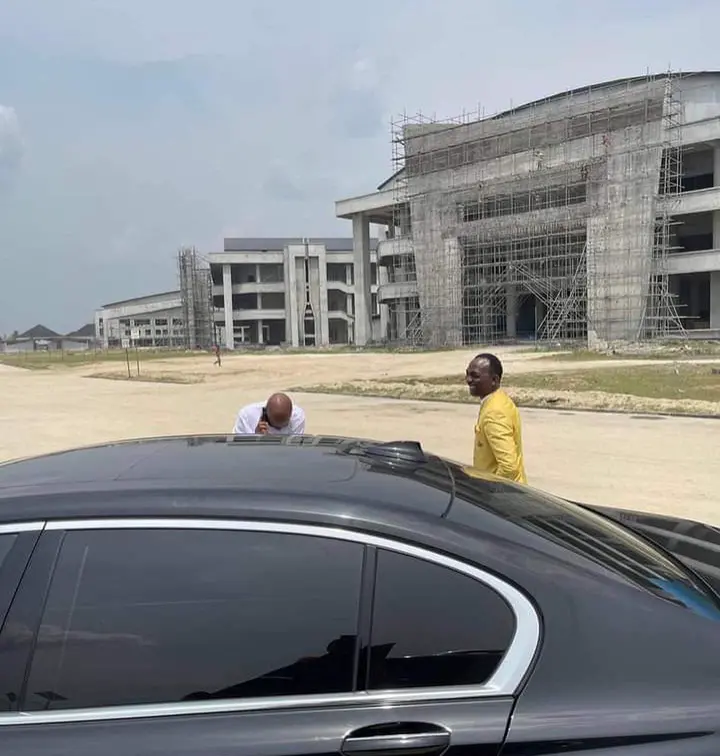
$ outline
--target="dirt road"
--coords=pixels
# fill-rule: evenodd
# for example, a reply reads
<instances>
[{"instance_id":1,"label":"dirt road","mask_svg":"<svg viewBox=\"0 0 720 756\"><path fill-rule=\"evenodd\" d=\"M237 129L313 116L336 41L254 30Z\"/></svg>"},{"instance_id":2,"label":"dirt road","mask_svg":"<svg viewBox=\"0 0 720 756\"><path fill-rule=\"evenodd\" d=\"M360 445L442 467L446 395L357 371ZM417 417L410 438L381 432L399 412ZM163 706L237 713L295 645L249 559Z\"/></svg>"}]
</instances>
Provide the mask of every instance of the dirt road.
<instances>
[{"instance_id":1,"label":"dirt road","mask_svg":"<svg viewBox=\"0 0 720 756\"><path fill-rule=\"evenodd\" d=\"M462 372L472 351L426 354L359 354L231 356L224 358L222 368L214 367L212 356L143 363L143 374L179 373L202 383L177 384L107 380L89 377L92 373L123 372L123 364L99 363L82 369L29 371L0 367L0 460L111 440L166 434L230 432L237 409L247 402L264 399L270 391L311 383L406 375L443 375ZM717 463L720 434L720 421L673 418L640 418L629 416L523 409L528 472L532 484L549 491L588 502L675 513L720 524L720 467ZM307 412L309 433L364 436L382 439L418 439L430 450L464 462L470 459L474 406L318 395L295 396ZM501 353L508 372L557 368L553 360L535 361L534 356L508 350Z\"/></svg>"}]
</instances>

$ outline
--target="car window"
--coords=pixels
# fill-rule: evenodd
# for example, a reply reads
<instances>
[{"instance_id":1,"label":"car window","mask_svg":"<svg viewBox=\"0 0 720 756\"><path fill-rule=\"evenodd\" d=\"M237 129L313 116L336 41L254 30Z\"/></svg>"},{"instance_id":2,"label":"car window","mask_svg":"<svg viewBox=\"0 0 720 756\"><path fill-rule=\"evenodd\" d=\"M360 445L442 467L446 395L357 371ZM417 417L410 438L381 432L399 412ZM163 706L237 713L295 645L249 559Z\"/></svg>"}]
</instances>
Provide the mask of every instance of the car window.
<instances>
[{"instance_id":1,"label":"car window","mask_svg":"<svg viewBox=\"0 0 720 756\"><path fill-rule=\"evenodd\" d=\"M17 538L17 534L13 533L0 534L0 568L1 568L6 558L10 552Z\"/></svg>"},{"instance_id":2,"label":"car window","mask_svg":"<svg viewBox=\"0 0 720 756\"><path fill-rule=\"evenodd\" d=\"M293 534L187 529L129 529L123 530L71 531L66 535L53 578L32 661L24 709L40 710L344 692L352 690L363 546L341 541Z\"/></svg>"},{"instance_id":3,"label":"car window","mask_svg":"<svg viewBox=\"0 0 720 756\"><path fill-rule=\"evenodd\" d=\"M513 612L503 598L490 588L470 577L445 567L413 557L382 550L378 554L377 579L375 592L370 657L369 688L375 689L466 685L479 685L485 683L497 668L514 635L515 621Z\"/></svg>"},{"instance_id":4,"label":"car window","mask_svg":"<svg viewBox=\"0 0 720 756\"><path fill-rule=\"evenodd\" d=\"M497 515L527 531L565 548L613 572L637 587L694 612L713 619L720 619L720 606L714 595L686 569L654 545L622 525L579 505L519 484L492 479L470 468L450 465L455 481L456 497L449 518L455 522L478 526L477 511ZM471 505L469 510L463 503Z\"/></svg>"}]
</instances>

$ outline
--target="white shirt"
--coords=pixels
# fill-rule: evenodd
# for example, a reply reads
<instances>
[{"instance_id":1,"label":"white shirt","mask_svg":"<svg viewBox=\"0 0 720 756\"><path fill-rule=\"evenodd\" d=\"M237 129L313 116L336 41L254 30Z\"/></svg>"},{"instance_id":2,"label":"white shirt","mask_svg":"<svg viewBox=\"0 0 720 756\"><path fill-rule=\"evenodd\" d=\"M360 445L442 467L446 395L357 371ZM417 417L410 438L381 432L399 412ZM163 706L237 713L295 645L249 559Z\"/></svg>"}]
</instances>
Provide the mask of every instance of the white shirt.
<instances>
[{"instance_id":1,"label":"white shirt","mask_svg":"<svg viewBox=\"0 0 720 756\"><path fill-rule=\"evenodd\" d=\"M236 419L233 431L233 435L253 435L257 426L261 419L265 402L256 402L243 407L239 412ZM268 434L282 435L303 435L305 431L305 413L301 408L294 404L289 424L283 428L279 429L269 426L268 428Z\"/></svg>"}]
</instances>

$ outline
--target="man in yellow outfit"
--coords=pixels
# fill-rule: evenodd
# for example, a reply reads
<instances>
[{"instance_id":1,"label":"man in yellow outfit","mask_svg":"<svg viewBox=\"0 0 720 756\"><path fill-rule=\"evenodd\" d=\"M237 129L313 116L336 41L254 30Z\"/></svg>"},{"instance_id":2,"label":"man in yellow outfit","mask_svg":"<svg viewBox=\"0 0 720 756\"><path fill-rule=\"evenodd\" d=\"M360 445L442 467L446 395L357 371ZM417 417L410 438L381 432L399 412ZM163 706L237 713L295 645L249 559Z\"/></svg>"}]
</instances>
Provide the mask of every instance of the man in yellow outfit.
<instances>
[{"instance_id":1,"label":"man in yellow outfit","mask_svg":"<svg viewBox=\"0 0 720 756\"><path fill-rule=\"evenodd\" d=\"M520 483L527 483L523 457L520 415L515 403L500 387L503 374L502 362L494 355L484 353L476 356L469 364L466 370L466 381L471 395L480 399L480 407L475 428L473 467L480 472L490 473Z\"/></svg>"}]
</instances>

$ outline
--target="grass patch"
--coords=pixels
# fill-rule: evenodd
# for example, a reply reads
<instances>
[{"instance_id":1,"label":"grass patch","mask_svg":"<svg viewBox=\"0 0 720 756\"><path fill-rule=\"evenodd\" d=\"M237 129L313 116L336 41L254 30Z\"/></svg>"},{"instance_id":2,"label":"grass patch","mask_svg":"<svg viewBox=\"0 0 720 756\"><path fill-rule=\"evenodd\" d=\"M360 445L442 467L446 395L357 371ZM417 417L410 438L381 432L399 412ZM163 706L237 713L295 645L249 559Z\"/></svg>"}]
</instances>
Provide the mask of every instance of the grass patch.
<instances>
[{"instance_id":1,"label":"grass patch","mask_svg":"<svg viewBox=\"0 0 720 756\"><path fill-rule=\"evenodd\" d=\"M567 371L552 373L528 373L508 376L507 381L509 385L522 388L579 392L599 392L611 394L620 394L657 399L687 399L699 401L720 402L720 362L712 364L686 364L648 365L632 367L604 368L597 370Z\"/></svg>"},{"instance_id":2,"label":"grass patch","mask_svg":"<svg viewBox=\"0 0 720 756\"><path fill-rule=\"evenodd\" d=\"M59 350L9 354L0 354L0 363L10 366L32 370L41 370L53 368L67 368L80 367L95 364L125 362L126 358L125 350L94 351L90 350L83 352L66 352ZM141 362L169 359L196 357L207 353L187 350L158 350L139 350L138 355ZM136 358L135 350L130 350L130 357L131 364L135 364Z\"/></svg>"},{"instance_id":3,"label":"grass patch","mask_svg":"<svg viewBox=\"0 0 720 756\"><path fill-rule=\"evenodd\" d=\"M671 365L651 365L544 373L510 374L505 381L505 388L520 406L634 412L720 416L720 362L713 364L676 363ZM321 384L292 388L295 392L330 393L411 400L442 401L465 403L477 403L467 391L462 374L426 378L412 376L381 380L365 380L332 384Z\"/></svg>"},{"instance_id":4,"label":"grass patch","mask_svg":"<svg viewBox=\"0 0 720 756\"><path fill-rule=\"evenodd\" d=\"M103 372L87 376L88 378L131 382L159 383L172 384L196 384L204 382L204 376L195 374L165 373L150 373L137 375L133 374L129 376L125 373L115 372Z\"/></svg>"},{"instance_id":5,"label":"grass patch","mask_svg":"<svg viewBox=\"0 0 720 756\"><path fill-rule=\"evenodd\" d=\"M690 359L720 357L720 341L684 341L682 342L668 342L619 347L611 351L594 351L587 349L576 349L559 353L543 355L538 360L569 361L630 360L643 360L664 359L683 360Z\"/></svg>"}]
</instances>

